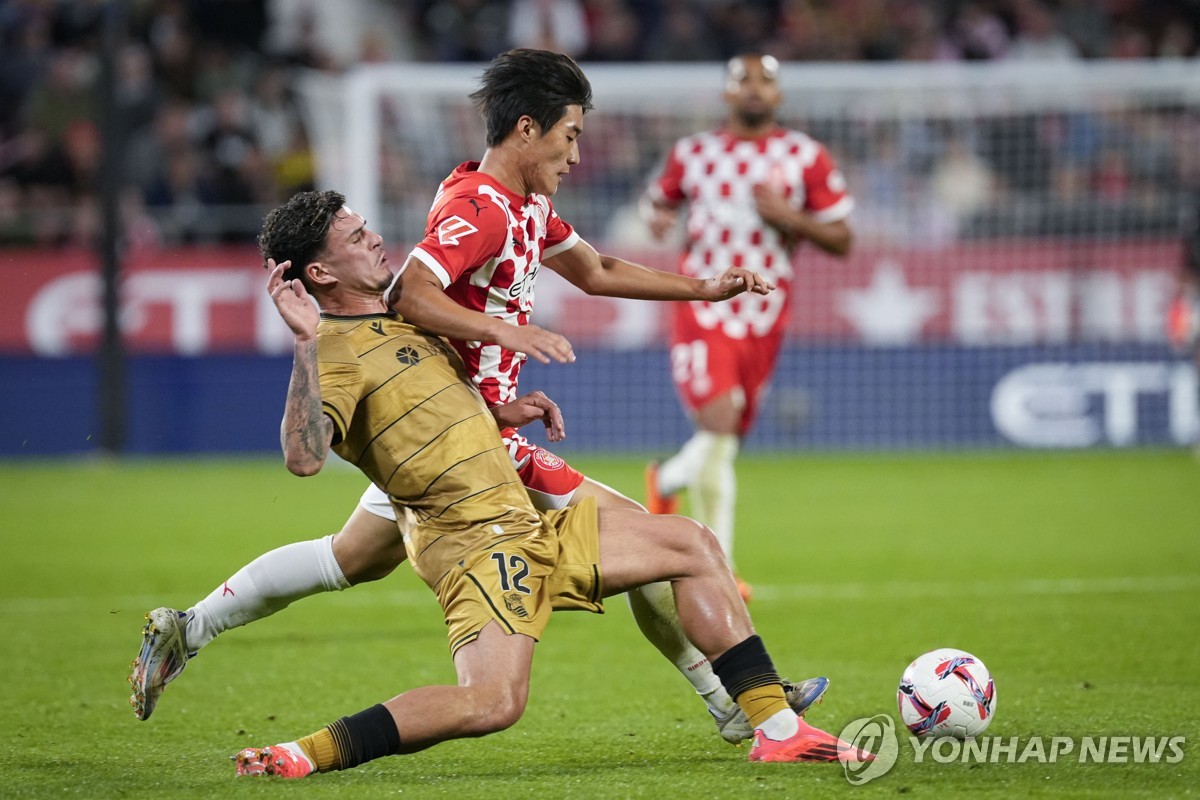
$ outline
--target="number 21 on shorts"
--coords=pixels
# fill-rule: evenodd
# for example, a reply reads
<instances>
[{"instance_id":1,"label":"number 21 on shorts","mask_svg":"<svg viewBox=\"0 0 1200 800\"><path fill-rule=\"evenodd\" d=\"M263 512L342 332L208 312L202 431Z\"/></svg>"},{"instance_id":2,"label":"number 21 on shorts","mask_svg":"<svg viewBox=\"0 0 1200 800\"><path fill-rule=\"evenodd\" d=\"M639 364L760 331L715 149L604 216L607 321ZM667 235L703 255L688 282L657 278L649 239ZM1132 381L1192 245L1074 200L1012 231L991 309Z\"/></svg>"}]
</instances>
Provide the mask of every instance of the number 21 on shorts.
<instances>
[{"instance_id":1,"label":"number 21 on shorts","mask_svg":"<svg viewBox=\"0 0 1200 800\"><path fill-rule=\"evenodd\" d=\"M711 379L708 372L708 344L701 340L673 344L670 353L670 358L673 381L678 385L689 385L695 395L704 395L711 388Z\"/></svg>"}]
</instances>

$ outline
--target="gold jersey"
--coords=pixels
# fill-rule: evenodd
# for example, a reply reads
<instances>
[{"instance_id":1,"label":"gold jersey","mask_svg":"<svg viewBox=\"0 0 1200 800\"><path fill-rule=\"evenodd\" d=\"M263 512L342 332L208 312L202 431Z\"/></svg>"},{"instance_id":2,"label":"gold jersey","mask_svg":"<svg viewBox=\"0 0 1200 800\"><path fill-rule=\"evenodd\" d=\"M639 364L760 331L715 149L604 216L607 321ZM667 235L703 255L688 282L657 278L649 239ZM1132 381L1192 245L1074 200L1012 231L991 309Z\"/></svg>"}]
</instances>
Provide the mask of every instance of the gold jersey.
<instances>
[{"instance_id":1,"label":"gold jersey","mask_svg":"<svg viewBox=\"0 0 1200 800\"><path fill-rule=\"evenodd\" d=\"M318 356L323 410L334 423L333 449L340 457L361 469L373 483L415 514L416 525L405 540L415 570L432 587L454 566L464 566L499 543L537 533L540 522L502 442L495 421L477 390L471 385L458 355L443 340L426 334L389 313L356 317L323 316L318 329Z\"/></svg>"}]
</instances>

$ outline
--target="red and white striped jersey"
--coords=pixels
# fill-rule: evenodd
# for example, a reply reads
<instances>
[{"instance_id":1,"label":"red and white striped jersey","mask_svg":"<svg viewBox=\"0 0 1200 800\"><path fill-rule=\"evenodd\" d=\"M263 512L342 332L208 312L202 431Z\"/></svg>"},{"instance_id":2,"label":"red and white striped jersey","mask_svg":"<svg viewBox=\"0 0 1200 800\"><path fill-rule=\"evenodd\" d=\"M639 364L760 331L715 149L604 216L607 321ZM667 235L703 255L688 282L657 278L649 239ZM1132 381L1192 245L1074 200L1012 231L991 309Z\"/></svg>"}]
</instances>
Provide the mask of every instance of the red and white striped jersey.
<instances>
[{"instance_id":1,"label":"red and white striped jersey","mask_svg":"<svg viewBox=\"0 0 1200 800\"><path fill-rule=\"evenodd\" d=\"M853 199L847 194L845 181L826 147L802 132L778 128L761 138L741 139L723 130L704 132L680 139L669 153L663 171L649 189L652 200L674 206L687 202L686 247L681 260L681 273L702 278L712 277L730 267L742 267L760 272L779 287L765 296L747 293L721 303L694 301L688 304L698 323L707 330L720 329L731 338L761 336L786 325L786 312L789 306L792 243L761 219L754 207L753 188L761 183L781 191L794 206L805 210L824 223L846 219L853 207Z\"/></svg>"},{"instance_id":2,"label":"red and white striped jersey","mask_svg":"<svg viewBox=\"0 0 1200 800\"><path fill-rule=\"evenodd\" d=\"M518 196L490 176L477 172L479 162L466 162L458 166L440 186L430 211L424 239L410 252L440 279L449 297L463 307L484 313L513 325L527 325L534 301L534 286L542 260L569 249L579 241L578 233L555 213L548 197L542 195ZM518 372L526 356L489 343L457 341L452 343L463 358L469 374L490 406L516 400Z\"/></svg>"}]
</instances>

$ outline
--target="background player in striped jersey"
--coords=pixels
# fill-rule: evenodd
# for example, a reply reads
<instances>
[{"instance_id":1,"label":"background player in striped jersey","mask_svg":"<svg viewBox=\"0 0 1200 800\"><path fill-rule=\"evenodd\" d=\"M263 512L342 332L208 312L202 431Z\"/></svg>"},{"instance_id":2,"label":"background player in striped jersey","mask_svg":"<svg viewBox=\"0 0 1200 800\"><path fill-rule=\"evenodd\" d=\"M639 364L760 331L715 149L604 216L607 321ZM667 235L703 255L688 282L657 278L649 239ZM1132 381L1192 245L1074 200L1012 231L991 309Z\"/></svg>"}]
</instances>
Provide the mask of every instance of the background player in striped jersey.
<instances>
[{"instance_id":1,"label":"background player in striped jersey","mask_svg":"<svg viewBox=\"0 0 1200 800\"><path fill-rule=\"evenodd\" d=\"M685 246L680 263L681 274L701 279L719 275L732 266L755 270L779 288L768 294L744 294L724 304L701 299L674 305L669 363L677 391L694 424L695 433L672 458L647 466L647 506L652 513L674 513L676 493L688 489L692 515L712 528L732 563L736 479L734 465L740 440L751 427L774 368L787 326L794 255L805 240L826 252L843 257L851 248L852 232L846 220L854 206L842 176L826 147L802 132L781 127L775 118L781 101L778 61L769 55L744 54L728 62L724 97L730 112L724 127L679 139L668 154L664 168L650 186L642 206L653 235L662 238L676 225L678 209L686 203ZM738 579L743 598L749 599L750 587Z\"/></svg>"},{"instance_id":2,"label":"background player in striped jersey","mask_svg":"<svg viewBox=\"0 0 1200 800\"><path fill-rule=\"evenodd\" d=\"M476 99L486 122L489 147L480 164L463 164L443 183L431 211L426 235L408 259L389 296L407 321L452 339L486 401L493 406L513 400L524 353L543 360L571 361L573 355L567 339L529 323L536 275L543 262L589 292L652 299L723 299L745 291L768 292L773 288L752 271L734 268L706 280L658 271L598 254L554 213L549 198L579 156L577 140L591 95L588 80L568 56L522 49L501 55L485 73ZM298 598L387 575L403 557L388 495L372 484L339 535L278 548L246 566L187 612L153 611L142 653L134 664L132 701L140 718L148 718L165 683L180 671L187 658L175 658L179 668L160 673L151 663L163 663L174 630L193 653L224 630L273 613ZM670 586L658 584L638 588L629 598L640 629L702 696L724 739L735 743L752 734L745 716L727 694L704 656L681 632ZM533 446L508 429L505 442L535 506L546 511L594 497L598 506L643 509L635 502L584 476L548 451ZM822 677L787 686L789 703L800 713L821 697L829 681ZM297 261L318 257L315 249Z\"/></svg>"}]
</instances>

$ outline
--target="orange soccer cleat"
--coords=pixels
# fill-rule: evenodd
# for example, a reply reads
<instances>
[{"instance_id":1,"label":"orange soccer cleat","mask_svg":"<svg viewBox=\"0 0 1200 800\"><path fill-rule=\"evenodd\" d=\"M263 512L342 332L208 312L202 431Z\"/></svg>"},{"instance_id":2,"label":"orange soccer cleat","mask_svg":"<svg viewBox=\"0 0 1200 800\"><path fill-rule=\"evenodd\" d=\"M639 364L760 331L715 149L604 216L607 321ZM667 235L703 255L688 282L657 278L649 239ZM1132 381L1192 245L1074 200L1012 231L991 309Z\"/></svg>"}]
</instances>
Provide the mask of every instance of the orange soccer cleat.
<instances>
[{"instance_id":1,"label":"orange soccer cleat","mask_svg":"<svg viewBox=\"0 0 1200 800\"><path fill-rule=\"evenodd\" d=\"M652 514L669 515L677 513L678 505L678 499L673 495L662 494L659 489L658 475L660 463L656 461L650 461L645 468L645 504L648 511Z\"/></svg>"}]
</instances>

